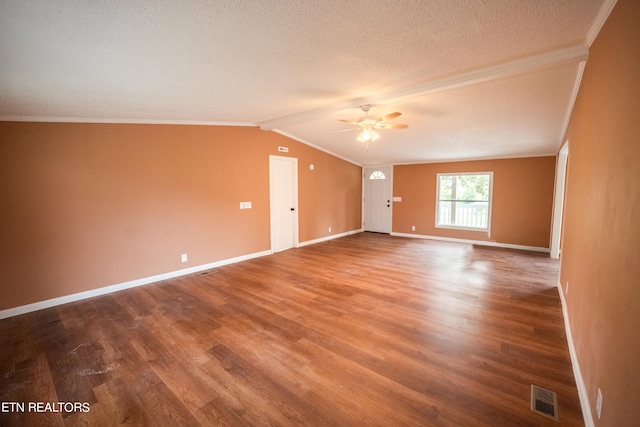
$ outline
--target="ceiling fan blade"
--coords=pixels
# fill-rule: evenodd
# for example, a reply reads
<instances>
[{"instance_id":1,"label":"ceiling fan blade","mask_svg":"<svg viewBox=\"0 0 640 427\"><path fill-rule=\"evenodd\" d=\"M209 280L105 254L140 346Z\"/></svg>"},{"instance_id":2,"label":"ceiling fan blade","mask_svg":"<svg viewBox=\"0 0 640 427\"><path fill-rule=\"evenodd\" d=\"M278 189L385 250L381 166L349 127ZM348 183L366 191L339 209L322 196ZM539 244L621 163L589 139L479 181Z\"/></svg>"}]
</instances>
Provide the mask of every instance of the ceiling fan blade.
<instances>
[{"instance_id":1,"label":"ceiling fan blade","mask_svg":"<svg viewBox=\"0 0 640 427\"><path fill-rule=\"evenodd\" d=\"M403 114L399 112L395 112L393 113L388 114L384 116L383 116L381 121L385 122L386 121L393 119Z\"/></svg>"},{"instance_id":2,"label":"ceiling fan blade","mask_svg":"<svg viewBox=\"0 0 640 427\"><path fill-rule=\"evenodd\" d=\"M405 124L401 124L383 123L378 123L375 127L375 128L382 129L403 129L408 127L410 125Z\"/></svg>"},{"instance_id":3,"label":"ceiling fan blade","mask_svg":"<svg viewBox=\"0 0 640 427\"><path fill-rule=\"evenodd\" d=\"M359 131L362 129L360 128L348 128L350 129L345 129L333 132L331 133L333 134L337 133L350 132L355 131Z\"/></svg>"},{"instance_id":4,"label":"ceiling fan blade","mask_svg":"<svg viewBox=\"0 0 640 427\"><path fill-rule=\"evenodd\" d=\"M338 120L338 121L350 124L357 125L360 123L358 122L352 121L341 119Z\"/></svg>"}]
</instances>

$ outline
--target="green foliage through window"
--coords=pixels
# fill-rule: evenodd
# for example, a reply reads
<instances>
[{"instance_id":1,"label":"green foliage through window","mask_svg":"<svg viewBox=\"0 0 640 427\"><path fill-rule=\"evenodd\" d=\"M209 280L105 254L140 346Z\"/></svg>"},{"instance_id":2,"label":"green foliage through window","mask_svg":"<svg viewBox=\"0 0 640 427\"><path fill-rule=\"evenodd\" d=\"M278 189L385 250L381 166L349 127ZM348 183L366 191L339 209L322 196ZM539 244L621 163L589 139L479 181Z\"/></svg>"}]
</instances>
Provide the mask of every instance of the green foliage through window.
<instances>
[{"instance_id":1,"label":"green foliage through window","mask_svg":"<svg viewBox=\"0 0 640 427\"><path fill-rule=\"evenodd\" d=\"M477 229L488 229L489 221L489 209L491 182L492 173L484 173L480 174L452 174L448 175L438 174L438 201L437 226Z\"/></svg>"}]
</instances>

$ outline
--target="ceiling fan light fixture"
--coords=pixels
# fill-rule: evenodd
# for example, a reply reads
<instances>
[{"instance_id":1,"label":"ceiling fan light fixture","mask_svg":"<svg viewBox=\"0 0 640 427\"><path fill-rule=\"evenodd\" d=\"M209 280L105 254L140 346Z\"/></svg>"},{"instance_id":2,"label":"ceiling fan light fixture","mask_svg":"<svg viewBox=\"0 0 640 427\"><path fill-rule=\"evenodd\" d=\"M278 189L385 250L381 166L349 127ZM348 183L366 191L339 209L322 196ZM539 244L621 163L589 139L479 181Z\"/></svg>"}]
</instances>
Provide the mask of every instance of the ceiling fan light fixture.
<instances>
[{"instance_id":1,"label":"ceiling fan light fixture","mask_svg":"<svg viewBox=\"0 0 640 427\"><path fill-rule=\"evenodd\" d=\"M361 131L357 138L360 143L368 149L369 143L377 140L381 136L373 129L402 129L409 126L405 124L400 124L388 123L387 121L395 118L401 115L400 111L388 114L380 118L369 115L369 111L373 105L369 104L365 104L360 107L365 114L365 115L359 118L358 121L340 120L339 121L359 126Z\"/></svg>"},{"instance_id":2,"label":"ceiling fan light fixture","mask_svg":"<svg viewBox=\"0 0 640 427\"><path fill-rule=\"evenodd\" d=\"M358 141L364 144L368 144L368 143L376 140L380 137L379 134L372 129L370 128L364 128L357 138Z\"/></svg>"}]
</instances>

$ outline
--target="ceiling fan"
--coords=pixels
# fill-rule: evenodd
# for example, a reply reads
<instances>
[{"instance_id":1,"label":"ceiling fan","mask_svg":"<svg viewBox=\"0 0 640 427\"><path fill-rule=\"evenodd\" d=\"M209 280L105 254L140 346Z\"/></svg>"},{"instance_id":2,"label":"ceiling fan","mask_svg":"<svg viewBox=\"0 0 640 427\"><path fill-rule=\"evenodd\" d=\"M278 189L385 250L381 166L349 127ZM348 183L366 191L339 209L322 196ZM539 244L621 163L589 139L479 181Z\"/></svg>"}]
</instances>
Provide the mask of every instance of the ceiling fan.
<instances>
[{"instance_id":1,"label":"ceiling fan","mask_svg":"<svg viewBox=\"0 0 640 427\"><path fill-rule=\"evenodd\" d=\"M406 124L389 123L387 122L399 116L403 113L397 112L391 113L379 118L369 115L369 110L374 106L370 104L365 104L360 107L365 114L356 121L340 120L339 121L360 126L362 130L357 139L359 141L368 147L368 143L377 140L380 135L374 129L403 129L409 126Z\"/></svg>"}]
</instances>

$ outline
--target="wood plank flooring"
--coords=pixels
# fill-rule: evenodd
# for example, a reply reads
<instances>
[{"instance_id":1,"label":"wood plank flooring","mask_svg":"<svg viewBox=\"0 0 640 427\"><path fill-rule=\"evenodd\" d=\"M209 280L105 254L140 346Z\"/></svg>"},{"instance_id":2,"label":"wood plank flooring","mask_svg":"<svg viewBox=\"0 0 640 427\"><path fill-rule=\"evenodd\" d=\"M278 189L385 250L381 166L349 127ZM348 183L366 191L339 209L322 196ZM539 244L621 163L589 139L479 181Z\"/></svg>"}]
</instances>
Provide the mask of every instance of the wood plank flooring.
<instances>
[{"instance_id":1,"label":"wood plank flooring","mask_svg":"<svg viewBox=\"0 0 640 427\"><path fill-rule=\"evenodd\" d=\"M584 426L569 357L557 287L558 263L542 254L477 247L470 245L362 233L207 271L11 318L0 321L0 402L88 402L90 411L52 412L16 411L0 412L0 426L68 425L231 426L268 425L291 426ZM531 383L558 392L560 423L530 412L529 407Z\"/></svg>"}]
</instances>

